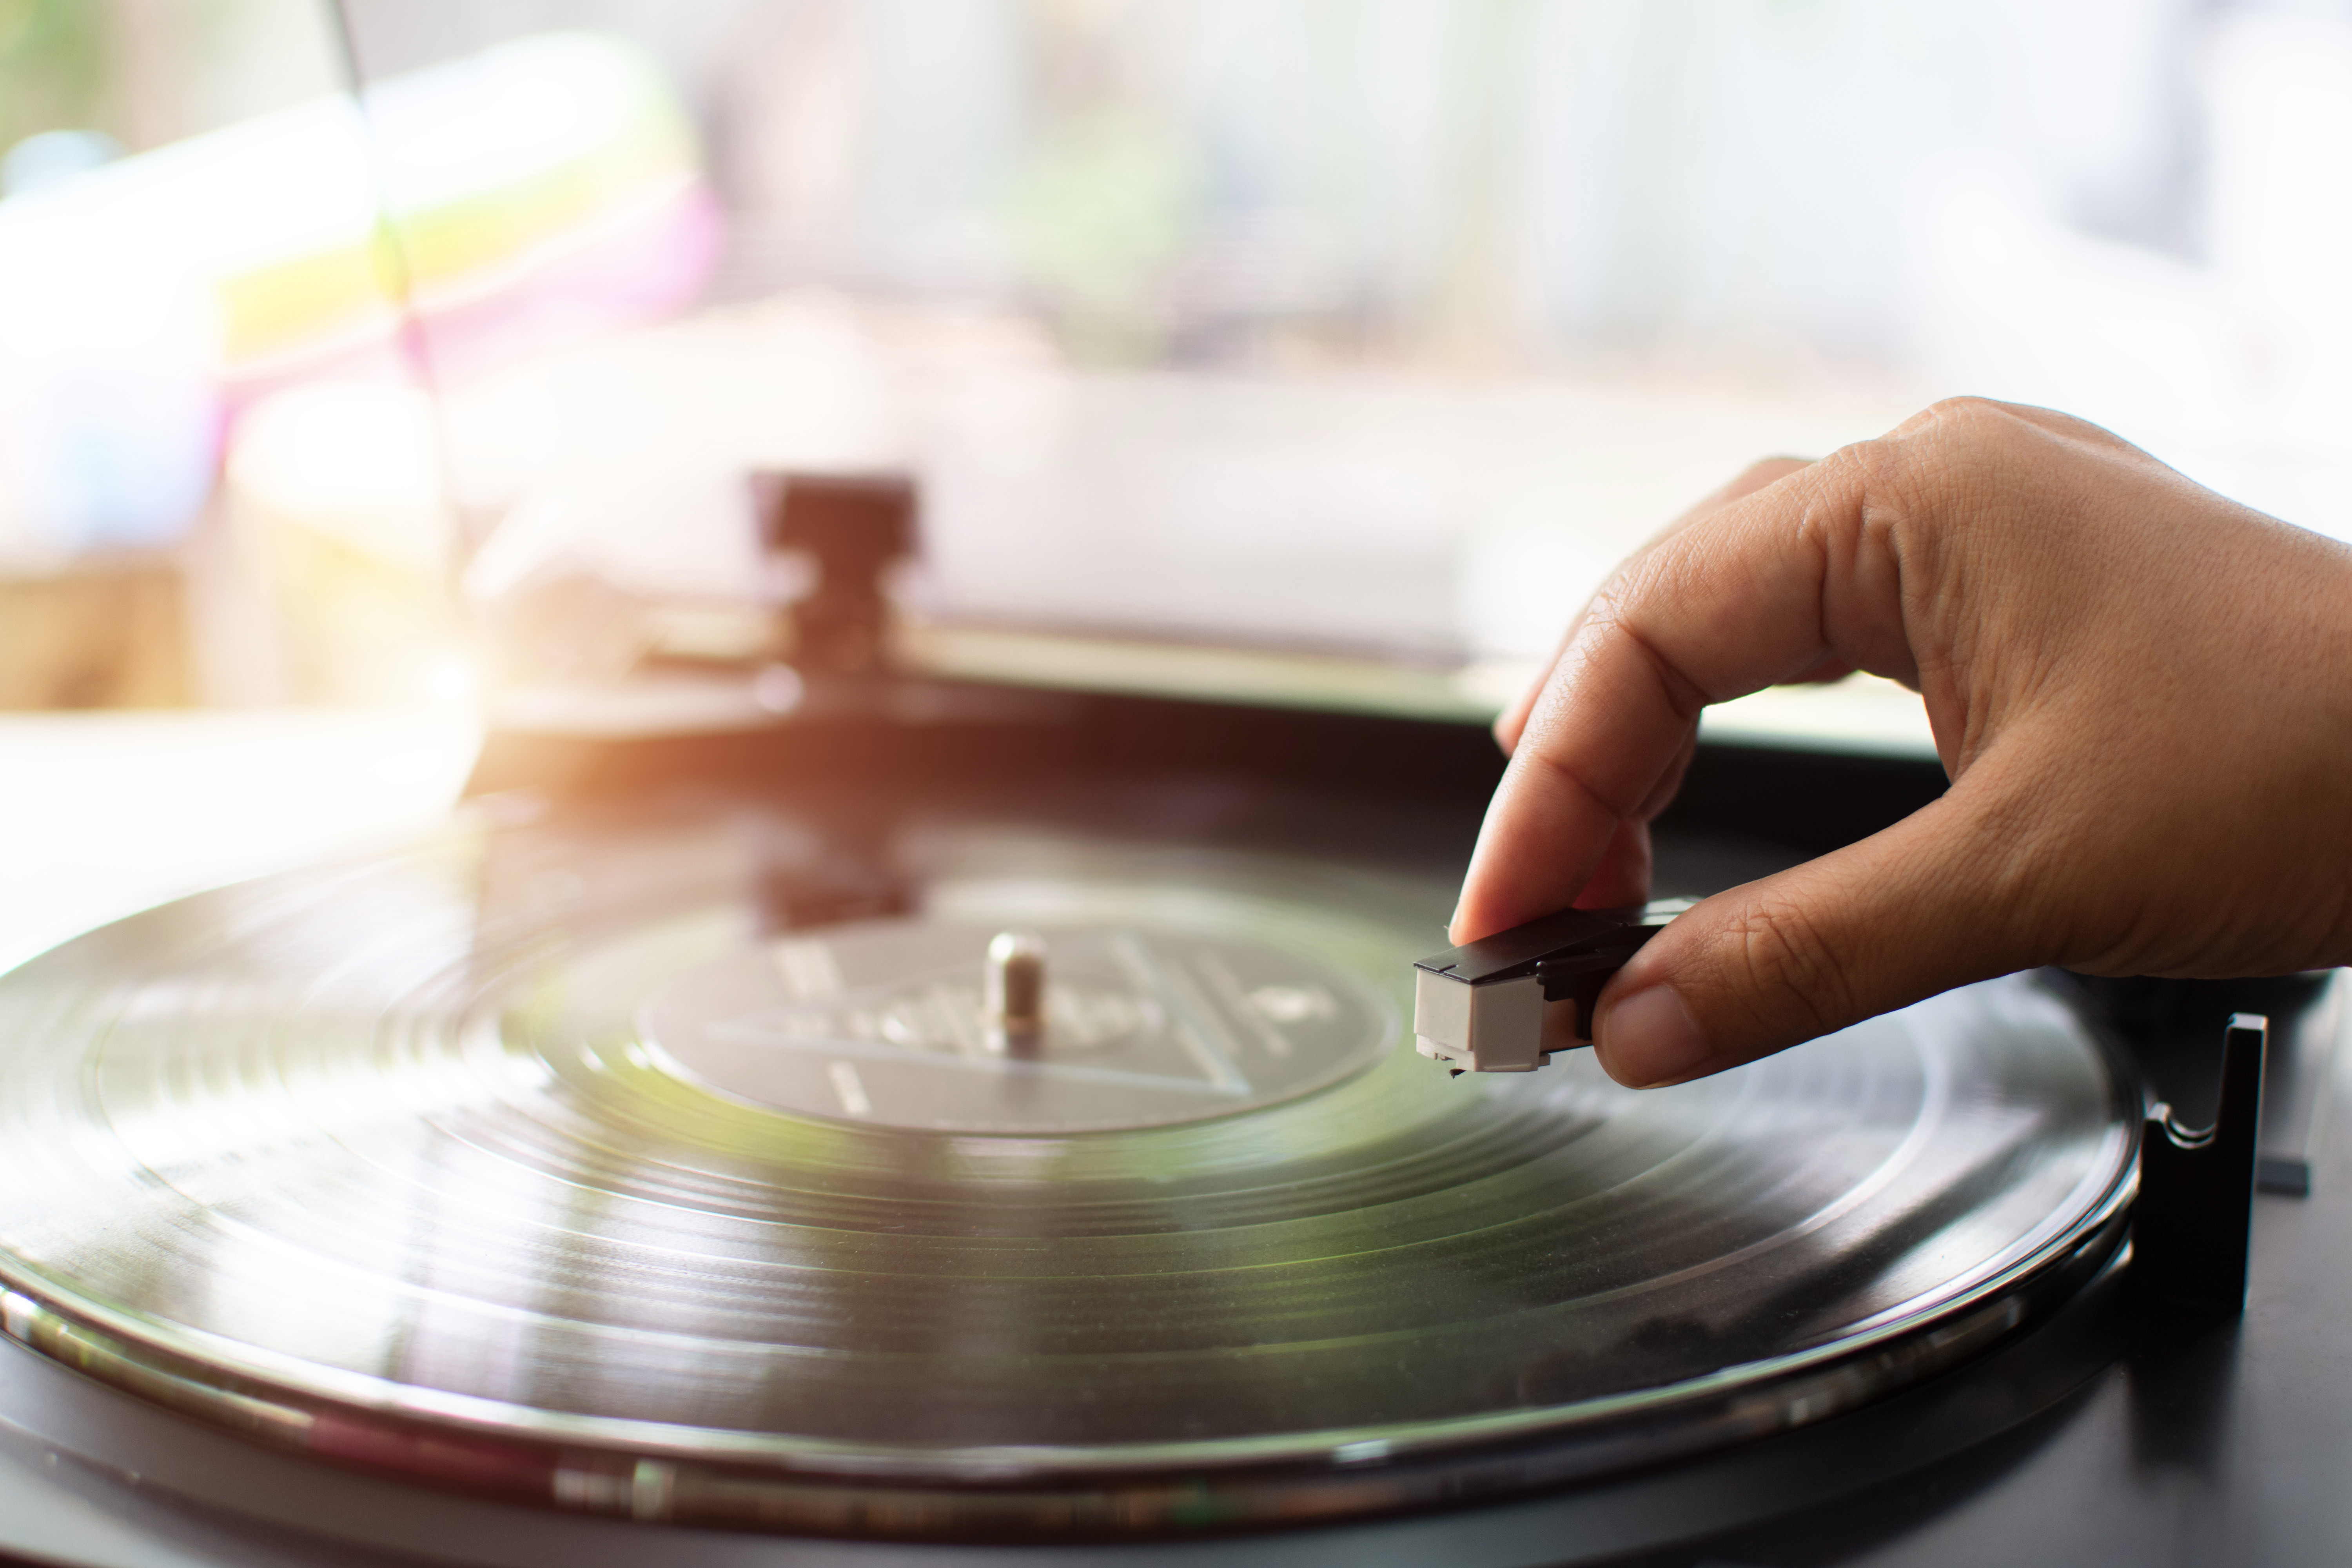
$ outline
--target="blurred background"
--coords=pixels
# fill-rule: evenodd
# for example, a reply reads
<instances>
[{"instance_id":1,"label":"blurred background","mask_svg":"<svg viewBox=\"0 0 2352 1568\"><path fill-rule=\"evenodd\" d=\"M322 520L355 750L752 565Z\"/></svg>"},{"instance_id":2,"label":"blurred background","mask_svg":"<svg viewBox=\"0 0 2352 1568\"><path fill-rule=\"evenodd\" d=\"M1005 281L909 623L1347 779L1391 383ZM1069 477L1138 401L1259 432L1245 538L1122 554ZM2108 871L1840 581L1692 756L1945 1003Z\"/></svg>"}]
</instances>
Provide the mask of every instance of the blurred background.
<instances>
[{"instance_id":1,"label":"blurred background","mask_svg":"<svg viewBox=\"0 0 2352 1568\"><path fill-rule=\"evenodd\" d=\"M1613 561L1754 456L1829 451L1957 392L2048 403L2105 424L2214 488L2312 529L2352 537L2352 5L2130 0L0 0L0 708L468 704L496 687L616 676L655 657L755 657L767 607L797 588L756 546L746 476L755 468L905 469L921 479L926 559L903 585L918 621L1349 654L1449 673L1472 702L1497 700Z\"/></svg>"}]
</instances>

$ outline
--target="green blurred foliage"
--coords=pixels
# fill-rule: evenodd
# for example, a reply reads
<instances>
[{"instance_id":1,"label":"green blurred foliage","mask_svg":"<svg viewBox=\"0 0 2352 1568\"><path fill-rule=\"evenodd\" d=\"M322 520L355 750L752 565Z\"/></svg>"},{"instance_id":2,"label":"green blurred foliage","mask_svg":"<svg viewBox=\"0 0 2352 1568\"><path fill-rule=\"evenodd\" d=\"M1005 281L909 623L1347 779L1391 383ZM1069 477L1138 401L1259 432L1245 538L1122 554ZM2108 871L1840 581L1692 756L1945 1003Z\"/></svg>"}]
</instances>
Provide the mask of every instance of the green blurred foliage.
<instances>
[{"instance_id":1,"label":"green blurred foliage","mask_svg":"<svg viewBox=\"0 0 2352 1568\"><path fill-rule=\"evenodd\" d=\"M91 0L0 0L0 152L29 135L59 128L107 128L109 8Z\"/></svg>"},{"instance_id":2,"label":"green blurred foliage","mask_svg":"<svg viewBox=\"0 0 2352 1568\"><path fill-rule=\"evenodd\" d=\"M1198 180L1186 142L1165 127L1142 117L1103 114L1057 122L1041 135L1011 195L1010 226L1025 275L1055 307L1066 347L1089 363L1144 363L1158 357L1168 270L1180 260L1194 227Z\"/></svg>"}]
</instances>

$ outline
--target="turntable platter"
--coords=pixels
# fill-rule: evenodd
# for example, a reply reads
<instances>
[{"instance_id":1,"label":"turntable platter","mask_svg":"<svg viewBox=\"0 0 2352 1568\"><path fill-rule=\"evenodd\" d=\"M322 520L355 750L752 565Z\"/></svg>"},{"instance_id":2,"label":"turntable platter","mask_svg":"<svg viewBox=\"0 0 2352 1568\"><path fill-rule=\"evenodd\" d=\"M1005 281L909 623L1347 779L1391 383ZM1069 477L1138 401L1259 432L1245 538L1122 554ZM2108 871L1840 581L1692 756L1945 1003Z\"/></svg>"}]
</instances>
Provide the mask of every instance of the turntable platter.
<instances>
[{"instance_id":1,"label":"turntable platter","mask_svg":"<svg viewBox=\"0 0 2352 1568\"><path fill-rule=\"evenodd\" d=\"M1038 829L936 828L911 848L924 892L918 910L780 932L761 889L813 840L788 822L729 818L589 837L516 828L200 895L87 935L0 979L0 1303L7 1331L89 1373L261 1437L352 1461L621 1513L807 1530L1095 1531L1306 1517L1585 1475L1818 1419L1980 1350L2107 1258L2128 1192L2137 1118L2116 1073L2059 1002L2023 979L1978 985L1710 1080L1645 1094L1618 1089L1585 1056L1527 1076L1449 1078L1413 1054L1400 1020L1448 889L1407 877L1271 856L1210 856ZM992 1049L976 1018L990 932L1036 931L1055 952L1047 1030L1032 1055Z\"/></svg>"}]
</instances>

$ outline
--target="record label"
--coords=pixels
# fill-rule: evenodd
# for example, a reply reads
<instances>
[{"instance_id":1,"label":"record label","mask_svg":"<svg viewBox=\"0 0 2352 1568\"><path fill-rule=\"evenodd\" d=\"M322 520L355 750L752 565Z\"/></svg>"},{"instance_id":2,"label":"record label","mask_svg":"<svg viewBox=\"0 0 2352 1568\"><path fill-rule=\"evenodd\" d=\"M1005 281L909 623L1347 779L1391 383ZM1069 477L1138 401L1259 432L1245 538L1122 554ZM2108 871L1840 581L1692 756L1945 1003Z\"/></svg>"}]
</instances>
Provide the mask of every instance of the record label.
<instances>
[{"instance_id":1,"label":"record label","mask_svg":"<svg viewBox=\"0 0 2352 1568\"><path fill-rule=\"evenodd\" d=\"M1050 932L1043 1027L1025 1044L989 1026L982 1000L989 929L908 919L784 937L688 971L657 988L641 1014L642 1034L665 1066L724 1094L792 1112L918 1129L1006 1134L1109 1131L1186 1122L1274 1104L1324 1087L1384 1056L1398 1039L1397 1012L1387 997L1332 965L1273 945L1135 928Z\"/></svg>"}]
</instances>

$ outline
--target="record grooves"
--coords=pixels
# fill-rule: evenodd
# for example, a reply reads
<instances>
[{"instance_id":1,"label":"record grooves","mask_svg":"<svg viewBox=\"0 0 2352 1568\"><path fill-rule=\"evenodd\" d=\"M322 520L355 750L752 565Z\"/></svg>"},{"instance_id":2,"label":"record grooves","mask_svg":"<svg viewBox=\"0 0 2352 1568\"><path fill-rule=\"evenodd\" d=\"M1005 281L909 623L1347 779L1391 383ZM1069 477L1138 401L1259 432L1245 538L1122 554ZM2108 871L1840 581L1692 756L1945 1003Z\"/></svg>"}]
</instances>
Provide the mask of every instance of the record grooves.
<instances>
[{"instance_id":1,"label":"record grooves","mask_svg":"<svg viewBox=\"0 0 2352 1568\"><path fill-rule=\"evenodd\" d=\"M1062 826L934 820L891 847L919 891L896 914L778 931L772 895L836 841L817 824L775 812L646 823L586 837L544 826L463 832L416 853L215 891L92 933L0 980L0 1130L21 1173L0 1199L6 1330L58 1359L203 1419L339 1461L597 1513L809 1532L1064 1537L1277 1522L1457 1500L1609 1473L1821 1420L1958 1364L2065 1299L2115 1254L2135 1162L2136 1095L2060 1002L2021 978L1969 989L1716 1079L1635 1096L1578 1059L1532 1076L1445 1079L1400 1029L1410 967L1446 889L1404 872L1265 852L1212 855ZM1057 955L1046 1034L1010 1054L977 1021L989 932L1035 930Z\"/></svg>"}]
</instances>

